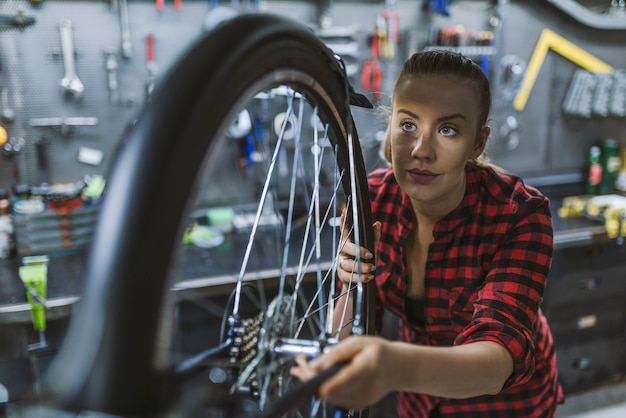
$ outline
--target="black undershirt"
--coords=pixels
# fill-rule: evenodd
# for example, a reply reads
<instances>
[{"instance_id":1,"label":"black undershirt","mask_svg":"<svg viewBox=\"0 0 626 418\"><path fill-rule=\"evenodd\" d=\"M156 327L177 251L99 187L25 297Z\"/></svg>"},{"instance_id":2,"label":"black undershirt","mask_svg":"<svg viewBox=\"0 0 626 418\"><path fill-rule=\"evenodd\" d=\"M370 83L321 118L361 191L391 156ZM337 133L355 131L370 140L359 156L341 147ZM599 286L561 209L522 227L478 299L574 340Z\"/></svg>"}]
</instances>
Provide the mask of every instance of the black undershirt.
<instances>
[{"instance_id":1,"label":"black undershirt","mask_svg":"<svg viewBox=\"0 0 626 418\"><path fill-rule=\"evenodd\" d=\"M405 297L405 312L408 322L414 323L425 324L424 301Z\"/></svg>"}]
</instances>

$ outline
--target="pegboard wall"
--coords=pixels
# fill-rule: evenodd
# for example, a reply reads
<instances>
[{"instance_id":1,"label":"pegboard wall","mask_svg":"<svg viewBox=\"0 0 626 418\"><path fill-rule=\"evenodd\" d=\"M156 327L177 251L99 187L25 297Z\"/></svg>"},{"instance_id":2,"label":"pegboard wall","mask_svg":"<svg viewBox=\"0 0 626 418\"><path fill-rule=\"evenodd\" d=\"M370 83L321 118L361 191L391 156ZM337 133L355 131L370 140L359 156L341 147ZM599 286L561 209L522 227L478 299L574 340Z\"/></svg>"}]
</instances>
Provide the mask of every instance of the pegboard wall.
<instances>
[{"instance_id":1,"label":"pegboard wall","mask_svg":"<svg viewBox=\"0 0 626 418\"><path fill-rule=\"evenodd\" d=\"M119 1L43 1L38 3L16 0L7 0L0 3L0 15L15 16L19 13L34 19L34 23L21 28L3 26L0 30L0 66L1 112L11 111L14 119L1 121L8 134L7 142L16 145L17 149L4 150L0 159L0 187L8 187L12 184L71 183L80 180L84 175L105 173L124 130L135 118L147 99L147 86L151 77L146 61L146 37L152 34L157 80L184 50L204 31L203 26L209 7L209 1L185 1L180 10L175 10L173 3L166 1L160 12L152 1L128 1L127 6L132 54L127 57L123 57ZM71 21L75 55L75 72L85 88L82 97L77 101L66 93L59 83L65 74L61 37L61 25ZM107 59L109 64L115 64L116 90L111 90L108 83ZM87 126L80 126L81 121L72 118L86 118ZM68 126L77 121L77 126Z\"/></svg>"},{"instance_id":2,"label":"pegboard wall","mask_svg":"<svg viewBox=\"0 0 626 418\"><path fill-rule=\"evenodd\" d=\"M15 118L9 123L0 120L9 135L22 149L15 154L0 153L0 187L6 188L13 184L72 183L89 174L105 174L124 130L136 117L146 101L146 84L150 77L146 62L146 35L154 35L154 58L158 67L157 80L195 38L201 35L214 1L184 0L180 10L175 10L174 1L164 1L162 10L157 10L156 2L145 0L127 0L133 55L127 58L121 55L121 31L118 0L45 0L36 2L27 0L5 0L0 3L0 16L15 16L19 11L36 22L22 28L0 25L0 117L5 113L7 103ZM624 117L581 117L564 113L562 106L577 65L553 53L547 55L524 112L513 111L498 74L505 59L513 57L527 64L541 31L548 28L618 69L626 69L623 30L599 30L585 27L544 1L525 0L501 1L499 32L494 40L497 51L491 62L494 99L492 114L492 136L488 150L495 163L524 176L537 177L546 174L583 173L589 146L609 136L625 142ZM403 49L398 56L429 45L437 28L460 24L480 30L493 13L492 0L454 1L449 16L436 16L423 10L421 1L397 1L403 36ZM361 35L371 32L384 6L384 0L336 0L331 9L335 26L358 27ZM68 99L59 84L65 73L61 49L60 25L67 20L72 22L77 74L86 89L80 101ZM242 1L220 0L225 5L238 4L284 14L306 23L315 23L317 5L316 1ZM372 124L372 113L354 112L367 163L378 164L378 138L386 126L383 114ZM73 117L98 118L94 126L59 127L33 127L31 121L43 118L68 118ZM117 97L112 100L107 85L106 50L114 51L117 62ZM398 69L397 61L383 63L383 105L387 104L388 92ZM513 144L502 133L510 116L515 116L521 137ZM85 159L79 162L79 154L84 148L102 156L102 161ZM357 90L362 90L359 71L351 80ZM367 45L363 42L360 60L367 59Z\"/></svg>"}]
</instances>

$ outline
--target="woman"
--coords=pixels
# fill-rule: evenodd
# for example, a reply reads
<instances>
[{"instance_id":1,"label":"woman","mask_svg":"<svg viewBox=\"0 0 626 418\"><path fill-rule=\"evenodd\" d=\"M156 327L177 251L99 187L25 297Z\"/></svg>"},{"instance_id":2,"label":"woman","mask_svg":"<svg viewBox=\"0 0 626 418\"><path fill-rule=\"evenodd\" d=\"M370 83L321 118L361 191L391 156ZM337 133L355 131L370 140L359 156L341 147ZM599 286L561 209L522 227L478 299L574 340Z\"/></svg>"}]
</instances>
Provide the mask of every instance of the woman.
<instances>
[{"instance_id":1,"label":"woman","mask_svg":"<svg viewBox=\"0 0 626 418\"><path fill-rule=\"evenodd\" d=\"M305 381L335 363L349 361L339 372L320 387L319 396L341 407L359 409L376 402L391 392L398 392L398 413L400 417L552 417L563 396L557 380L556 359L551 333L540 306L553 253L553 233L548 199L516 177L479 162L491 130L486 124L491 103L489 82L479 66L459 54L440 51L416 53L406 61L393 89L391 114L383 152L391 167L373 171L369 177L377 245L376 261L361 265L366 280L376 279L379 315L384 307L400 318L399 342L376 337L350 336L310 363L299 357L291 374ZM355 246L348 242L341 250L337 265L338 277L346 289L355 271ZM344 292L337 305L351 304L352 292ZM369 262L374 258L363 249L361 255Z\"/></svg>"}]
</instances>

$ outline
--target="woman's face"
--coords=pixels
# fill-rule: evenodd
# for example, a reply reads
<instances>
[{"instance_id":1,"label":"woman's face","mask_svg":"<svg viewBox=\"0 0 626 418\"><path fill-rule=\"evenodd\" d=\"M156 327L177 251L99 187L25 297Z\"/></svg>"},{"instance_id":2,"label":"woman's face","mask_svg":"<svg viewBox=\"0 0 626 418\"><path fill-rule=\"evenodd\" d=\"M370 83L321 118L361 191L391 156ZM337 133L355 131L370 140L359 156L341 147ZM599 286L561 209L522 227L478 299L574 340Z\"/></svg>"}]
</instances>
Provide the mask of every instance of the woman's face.
<instances>
[{"instance_id":1,"label":"woman's face","mask_svg":"<svg viewBox=\"0 0 626 418\"><path fill-rule=\"evenodd\" d=\"M407 79L399 85L392 103L392 113L390 121L390 131L392 166L398 183L411 198L415 207L450 212L462 199L465 192L465 166L467 161L478 157L483 151L490 129L478 127L479 101L479 94L472 85L456 77L436 76L420 76Z\"/></svg>"}]
</instances>

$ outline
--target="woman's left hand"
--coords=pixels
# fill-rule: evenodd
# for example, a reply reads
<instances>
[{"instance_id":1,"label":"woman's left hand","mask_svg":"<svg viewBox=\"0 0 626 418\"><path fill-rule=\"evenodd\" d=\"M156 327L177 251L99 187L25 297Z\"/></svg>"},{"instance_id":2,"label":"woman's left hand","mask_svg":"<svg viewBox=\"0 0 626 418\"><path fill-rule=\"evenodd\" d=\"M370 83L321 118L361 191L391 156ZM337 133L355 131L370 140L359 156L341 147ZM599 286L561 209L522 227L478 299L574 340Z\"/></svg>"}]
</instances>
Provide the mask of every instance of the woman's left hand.
<instances>
[{"instance_id":1,"label":"woman's left hand","mask_svg":"<svg viewBox=\"0 0 626 418\"><path fill-rule=\"evenodd\" d=\"M318 393L319 398L342 408L359 410L377 402L393 390L393 364L392 343L379 337L361 336L351 336L331 348L328 352L309 362L304 356L296 356L296 365L291 370L291 374L302 381L307 381L335 364L347 362L339 371L320 386Z\"/></svg>"}]
</instances>

